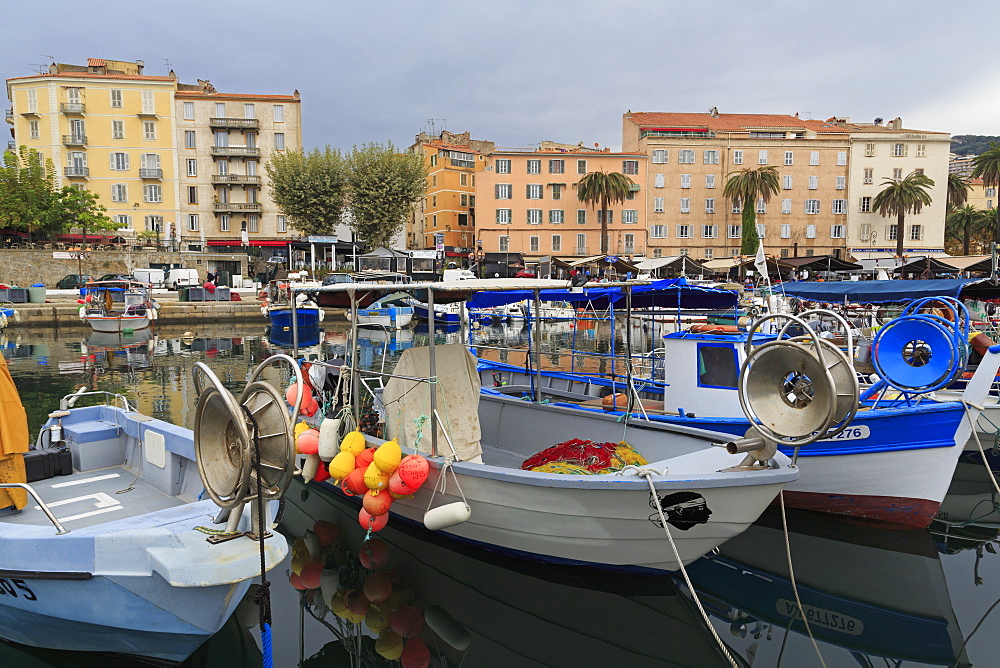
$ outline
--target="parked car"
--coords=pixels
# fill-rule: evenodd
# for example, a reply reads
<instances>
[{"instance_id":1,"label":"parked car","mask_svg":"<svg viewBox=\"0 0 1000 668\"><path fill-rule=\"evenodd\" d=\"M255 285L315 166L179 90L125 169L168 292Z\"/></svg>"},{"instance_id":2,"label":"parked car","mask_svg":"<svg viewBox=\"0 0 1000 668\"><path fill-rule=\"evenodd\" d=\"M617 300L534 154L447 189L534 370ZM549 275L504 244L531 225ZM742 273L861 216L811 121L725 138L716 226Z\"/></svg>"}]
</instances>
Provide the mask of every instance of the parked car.
<instances>
[{"instance_id":1,"label":"parked car","mask_svg":"<svg viewBox=\"0 0 1000 668\"><path fill-rule=\"evenodd\" d=\"M92 275L84 275L70 274L65 276L56 283L56 289L78 289L84 286L88 282L92 280Z\"/></svg>"},{"instance_id":2,"label":"parked car","mask_svg":"<svg viewBox=\"0 0 1000 668\"><path fill-rule=\"evenodd\" d=\"M132 280L132 276L116 273L106 274L101 276L97 281L128 281Z\"/></svg>"},{"instance_id":3,"label":"parked car","mask_svg":"<svg viewBox=\"0 0 1000 668\"><path fill-rule=\"evenodd\" d=\"M190 269L176 268L170 270L166 278L166 287L173 290L177 290L182 287L196 286L200 285L198 273L196 269Z\"/></svg>"}]
</instances>

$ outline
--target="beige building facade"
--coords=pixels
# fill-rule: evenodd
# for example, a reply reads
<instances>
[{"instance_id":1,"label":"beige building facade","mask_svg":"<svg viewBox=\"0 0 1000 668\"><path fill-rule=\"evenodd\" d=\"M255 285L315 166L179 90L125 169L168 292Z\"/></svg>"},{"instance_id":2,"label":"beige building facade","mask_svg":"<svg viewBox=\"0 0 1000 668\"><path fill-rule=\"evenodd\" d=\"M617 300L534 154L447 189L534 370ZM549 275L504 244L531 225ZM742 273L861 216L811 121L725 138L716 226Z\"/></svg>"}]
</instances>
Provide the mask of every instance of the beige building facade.
<instances>
[{"instance_id":1,"label":"beige building facade","mask_svg":"<svg viewBox=\"0 0 1000 668\"><path fill-rule=\"evenodd\" d=\"M528 258L544 256L585 257L601 253L601 224L599 207L585 204L577 198L577 182L588 173L598 171L625 173L635 184L629 200L612 205L608 212L609 254L623 256L643 255L646 250L646 210L643 190L647 181L647 157L636 153L593 150L574 147L560 150L498 149L486 157L485 169L476 180L477 226L478 238L483 252L517 252Z\"/></svg>"},{"instance_id":2,"label":"beige building facade","mask_svg":"<svg viewBox=\"0 0 1000 668\"><path fill-rule=\"evenodd\" d=\"M274 154L288 150L302 150L300 98L297 91L292 95L265 95L220 93L207 81L199 81L197 85L179 85L175 98L177 162L177 197L180 221L177 232L190 247L204 242L210 246L243 245L243 231L249 246L256 242L289 240L295 237L285 217L271 199L265 164Z\"/></svg>"},{"instance_id":3,"label":"beige building facade","mask_svg":"<svg viewBox=\"0 0 1000 668\"><path fill-rule=\"evenodd\" d=\"M932 202L917 214L907 214L904 223L904 254L943 253L951 137L949 133L907 129L898 117L884 124L865 124L851 123L848 117L833 117L828 122L850 132L851 156L848 188L851 198L848 216L848 249L858 259L881 257L888 253L895 255L897 244L897 219L883 217L874 211L873 201L888 180L901 179L914 172L923 173L936 183L929 190Z\"/></svg>"},{"instance_id":4,"label":"beige building facade","mask_svg":"<svg viewBox=\"0 0 1000 668\"><path fill-rule=\"evenodd\" d=\"M714 110L706 113L630 112L623 115L623 151L640 153L648 157L649 165L643 188L646 193L648 240L647 256L656 257L688 254L699 259L728 258L739 254L742 234L741 206L756 206L757 229L767 254L786 258L829 254L840 256L845 252L847 229L847 183L849 155L848 132L823 121L804 120L788 115L724 114ZM743 169L774 165L779 175L780 189L768 202L743 203L730 201L722 195L728 175Z\"/></svg>"}]
</instances>

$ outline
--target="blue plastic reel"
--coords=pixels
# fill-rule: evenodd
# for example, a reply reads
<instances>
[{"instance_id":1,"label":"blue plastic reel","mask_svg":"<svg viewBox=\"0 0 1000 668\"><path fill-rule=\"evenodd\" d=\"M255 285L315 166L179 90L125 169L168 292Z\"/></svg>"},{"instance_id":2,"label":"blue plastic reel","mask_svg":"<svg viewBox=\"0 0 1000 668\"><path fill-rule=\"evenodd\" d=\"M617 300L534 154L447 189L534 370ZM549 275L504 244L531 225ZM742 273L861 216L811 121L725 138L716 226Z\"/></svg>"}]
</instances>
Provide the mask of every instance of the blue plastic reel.
<instances>
[{"instance_id":1,"label":"blue plastic reel","mask_svg":"<svg viewBox=\"0 0 1000 668\"><path fill-rule=\"evenodd\" d=\"M928 392L940 389L951 382L962 369L965 361L961 351L964 344L958 337L959 333L948 321L934 315L907 315L895 319L880 330L874 340L872 348L872 361L877 373L891 386L899 390L909 392Z\"/></svg>"}]
</instances>

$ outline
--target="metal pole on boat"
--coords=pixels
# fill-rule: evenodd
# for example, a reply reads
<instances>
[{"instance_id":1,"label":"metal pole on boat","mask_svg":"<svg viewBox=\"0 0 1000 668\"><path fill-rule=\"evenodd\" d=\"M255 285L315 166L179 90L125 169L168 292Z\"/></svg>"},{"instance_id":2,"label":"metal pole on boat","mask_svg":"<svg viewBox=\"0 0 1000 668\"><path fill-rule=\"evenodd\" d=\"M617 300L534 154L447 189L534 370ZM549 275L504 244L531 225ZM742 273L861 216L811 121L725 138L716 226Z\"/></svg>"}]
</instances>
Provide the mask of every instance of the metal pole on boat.
<instances>
[{"instance_id":1,"label":"metal pole on boat","mask_svg":"<svg viewBox=\"0 0 1000 668\"><path fill-rule=\"evenodd\" d=\"M534 346L535 358L534 362L536 377L534 402L541 402L541 383L542 379L541 372L541 356L540 352L541 334L540 329L541 315L540 290L536 289L533 291L534 313Z\"/></svg>"},{"instance_id":2,"label":"metal pole on boat","mask_svg":"<svg viewBox=\"0 0 1000 668\"><path fill-rule=\"evenodd\" d=\"M429 374L432 379L436 379L436 357L435 334L435 312L434 291L433 287L428 287L427 294L429 342L428 348ZM437 434L438 430L437 411L437 381L429 383L430 393L431 455L437 456Z\"/></svg>"},{"instance_id":3,"label":"metal pole on boat","mask_svg":"<svg viewBox=\"0 0 1000 668\"><path fill-rule=\"evenodd\" d=\"M626 383L627 403L625 420L631 414L634 408L634 395L632 375L633 361L631 316L632 316L632 287L626 284L625 289L626 314L625 315L625 349L626 356L625 363Z\"/></svg>"},{"instance_id":4,"label":"metal pole on boat","mask_svg":"<svg viewBox=\"0 0 1000 668\"><path fill-rule=\"evenodd\" d=\"M289 292L291 300L291 316L292 336L293 358L298 359L298 331L296 295L293 288L289 287Z\"/></svg>"},{"instance_id":5,"label":"metal pole on boat","mask_svg":"<svg viewBox=\"0 0 1000 668\"><path fill-rule=\"evenodd\" d=\"M358 358L358 324L357 291L353 289L348 291L351 304L351 330L350 353L351 381L351 406L355 422L355 424L360 424L360 412L359 399L360 395L359 380L359 373L357 368Z\"/></svg>"}]
</instances>

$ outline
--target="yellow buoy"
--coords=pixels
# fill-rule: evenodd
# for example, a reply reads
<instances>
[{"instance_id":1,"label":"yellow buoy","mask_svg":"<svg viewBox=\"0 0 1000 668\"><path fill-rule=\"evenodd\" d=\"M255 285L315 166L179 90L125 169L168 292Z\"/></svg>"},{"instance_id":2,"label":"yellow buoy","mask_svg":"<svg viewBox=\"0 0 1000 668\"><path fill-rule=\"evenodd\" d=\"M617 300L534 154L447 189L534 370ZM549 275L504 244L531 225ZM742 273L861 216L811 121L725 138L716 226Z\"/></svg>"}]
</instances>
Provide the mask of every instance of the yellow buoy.
<instances>
[{"instance_id":1,"label":"yellow buoy","mask_svg":"<svg viewBox=\"0 0 1000 668\"><path fill-rule=\"evenodd\" d=\"M390 630L385 630L379 636L375 643L375 650L378 654L391 661L395 661L401 656L403 649L403 641L397 634Z\"/></svg>"},{"instance_id":2,"label":"yellow buoy","mask_svg":"<svg viewBox=\"0 0 1000 668\"><path fill-rule=\"evenodd\" d=\"M372 491L378 491L387 488L388 484L389 475L382 472L373 461L365 471L364 478L365 485Z\"/></svg>"},{"instance_id":3,"label":"yellow buoy","mask_svg":"<svg viewBox=\"0 0 1000 668\"><path fill-rule=\"evenodd\" d=\"M342 441L339 448L341 452L349 452L353 455L357 456L362 451L366 448L366 444L364 434L358 430L354 430L346 435Z\"/></svg>"},{"instance_id":4,"label":"yellow buoy","mask_svg":"<svg viewBox=\"0 0 1000 668\"><path fill-rule=\"evenodd\" d=\"M297 441L299 435L310 428L309 424L304 421L302 421L295 425L294 430L294 436Z\"/></svg>"},{"instance_id":5,"label":"yellow buoy","mask_svg":"<svg viewBox=\"0 0 1000 668\"><path fill-rule=\"evenodd\" d=\"M355 457L352 453L345 451L340 451L330 462L328 468L331 477L338 483L348 476L355 468Z\"/></svg>"},{"instance_id":6,"label":"yellow buoy","mask_svg":"<svg viewBox=\"0 0 1000 668\"><path fill-rule=\"evenodd\" d=\"M373 462L383 473L391 475L399 466L402 455L399 443L395 438L384 443L376 449L374 456Z\"/></svg>"},{"instance_id":7,"label":"yellow buoy","mask_svg":"<svg viewBox=\"0 0 1000 668\"><path fill-rule=\"evenodd\" d=\"M378 608L373 606L369 610L365 617L365 623L372 632L379 634L383 632L389 625L389 615Z\"/></svg>"}]
</instances>

